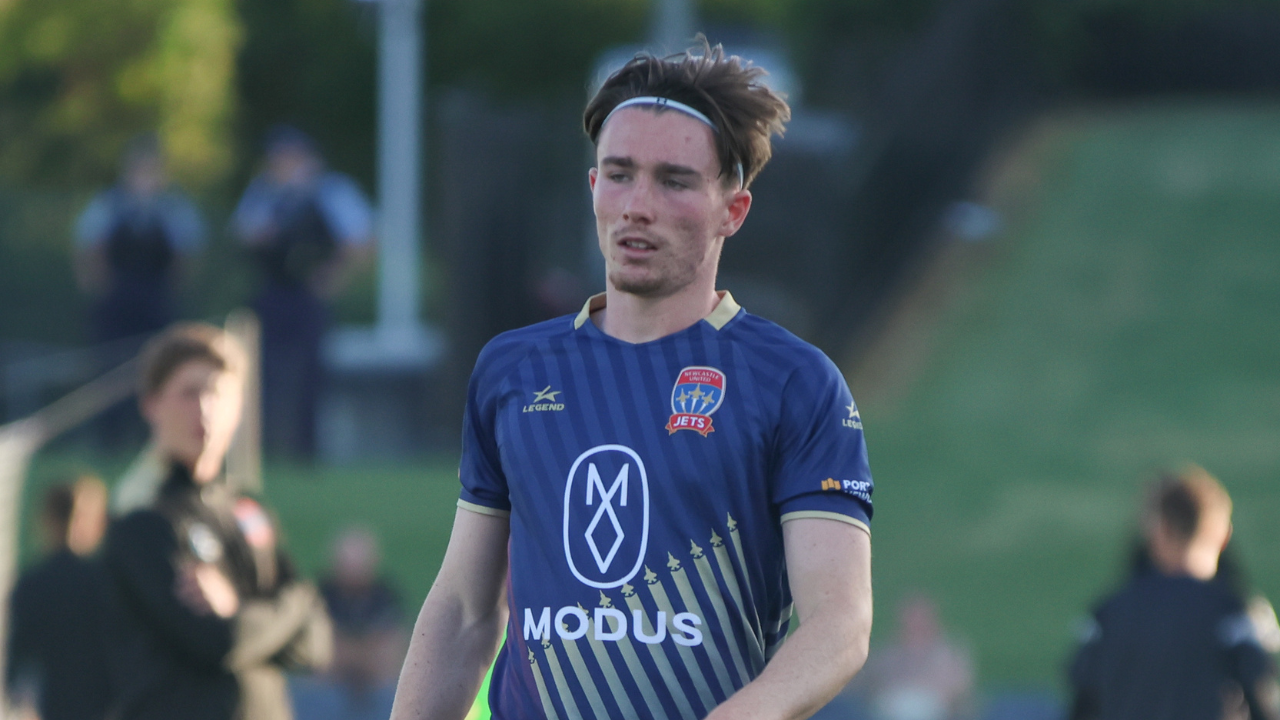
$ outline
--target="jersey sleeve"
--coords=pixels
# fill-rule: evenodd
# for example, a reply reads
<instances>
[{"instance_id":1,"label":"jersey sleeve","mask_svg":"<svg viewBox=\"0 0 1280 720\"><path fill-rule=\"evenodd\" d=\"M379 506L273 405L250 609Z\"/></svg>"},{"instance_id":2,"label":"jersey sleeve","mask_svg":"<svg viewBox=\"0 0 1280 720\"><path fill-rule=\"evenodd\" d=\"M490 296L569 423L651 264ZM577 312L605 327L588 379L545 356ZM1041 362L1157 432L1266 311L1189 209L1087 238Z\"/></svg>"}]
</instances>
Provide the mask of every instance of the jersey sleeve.
<instances>
[{"instance_id":1,"label":"jersey sleeve","mask_svg":"<svg viewBox=\"0 0 1280 720\"><path fill-rule=\"evenodd\" d=\"M458 473L462 488L458 506L481 514L509 516L511 507L506 479L501 463L496 420L504 373L496 356L502 354L496 347L497 341L491 343L481 352L470 380L463 424L462 456Z\"/></svg>"},{"instance_id":2,"label":"jersey sleeve","mask_svg":"<svg viewBox=\"0 0 1280 720\"><path fill-rule=\"evenodd\" d=\"M784 387L777 444L778 458L772 489L772 500L779 510L782 522L809 517L827 518L851 523L868 531L871 517L873 484L869 468L860 414L844 379L833 363L815 349L815 360L794 371Z\"/></svg>"}]
</instances>

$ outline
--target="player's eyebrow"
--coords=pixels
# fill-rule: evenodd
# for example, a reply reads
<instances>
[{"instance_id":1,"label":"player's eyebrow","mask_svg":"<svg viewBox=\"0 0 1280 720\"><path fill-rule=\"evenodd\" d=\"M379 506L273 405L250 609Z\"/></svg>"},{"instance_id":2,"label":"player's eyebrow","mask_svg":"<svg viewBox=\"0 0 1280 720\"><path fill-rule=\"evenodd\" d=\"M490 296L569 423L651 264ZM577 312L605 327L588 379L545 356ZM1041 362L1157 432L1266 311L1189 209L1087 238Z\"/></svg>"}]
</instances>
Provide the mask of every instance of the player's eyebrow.
<instances>
[{"instance_id":1,"label":"player's eyebrow","mask_svg":"<svg viewBox=\"0 0 1280 720\"><path fill-rule=\"evenodd\" d=\"M661 175L700 176L700 172L691 167L673 163L659 163L656 168L656 172ZM607 156L600 161L601 166L609 165L627 169L635 169L639 166L630 156Z\"/></svg>"},{"instance_id":2,"label":"player's eyebrow","mask_svg":"<svg viewBox=\"0 0 1280 720\"><path fill-rule=\"evenodd\" d=\"M679 175L683 176L690 175L701 176L700 172L688 166L681 165L670 163L660 163L657 168L658 173L665 175Z\"/></svg>"}]
</instances>

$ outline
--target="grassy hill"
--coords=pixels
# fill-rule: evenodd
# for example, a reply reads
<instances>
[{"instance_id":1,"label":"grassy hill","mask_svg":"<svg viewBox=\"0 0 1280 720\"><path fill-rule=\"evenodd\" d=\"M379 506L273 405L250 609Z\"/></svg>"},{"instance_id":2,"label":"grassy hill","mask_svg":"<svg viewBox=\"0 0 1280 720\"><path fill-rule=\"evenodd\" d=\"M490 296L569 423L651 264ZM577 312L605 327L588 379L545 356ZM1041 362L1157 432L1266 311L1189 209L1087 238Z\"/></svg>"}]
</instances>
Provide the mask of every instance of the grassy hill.
<instances>
[{"instance_id":1,"label":"grassy hill","mask_svg":"<svg viewBox=\"0 0 1280 720\"><path fill-rule=\"evenodd\" d=\"M1030 135L993 179L992 201L1007 213L1005 232L985 245L949 247L943 271L926 274L950 301L903 317L919 340L891 360L915 370L897 397L864 401L862 409L877 483L875 531L878 640L891 635L894 603L903 593L920 589L938 597L950 628L973 642L985 685L1054 685L1071 644L1071 622L1123 574L1140 485L1156 468L1197 462L1219 476L1236 499L1236 549L1256 588L1279 599L1280 481L1280 106L1186 102L1082 113L1046 121Z\"/></svg>"}]
</instances>

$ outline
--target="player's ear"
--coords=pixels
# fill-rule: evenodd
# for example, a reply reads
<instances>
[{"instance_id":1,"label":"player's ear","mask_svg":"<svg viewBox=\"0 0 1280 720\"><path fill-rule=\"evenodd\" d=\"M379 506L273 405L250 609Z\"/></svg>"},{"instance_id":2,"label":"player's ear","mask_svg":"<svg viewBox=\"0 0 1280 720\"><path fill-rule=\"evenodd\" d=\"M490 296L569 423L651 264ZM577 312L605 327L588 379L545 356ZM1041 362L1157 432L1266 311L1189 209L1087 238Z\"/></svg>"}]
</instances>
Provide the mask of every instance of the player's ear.
<instances>
[{"instance_id":1,"label":"player's ear","mask_svg":"<svg viewBox=\"0 0 1280 720\"><path fill-rule=\"evenodd\" d=\"M737 232L747 217L752 201L752 196L749 190L739 189L727 194L727 202L724 220L717 234L723 237L729 237Z\"/></svg>"},{"instance_id":2,"label":"player's ear","mask_svg":"<svg viewBox=\"0 0 1280 720\"><path fill-rule=\"evenodd\" d=\"M593 167L589 169L588 175L589 183L589 187L592 192L594 191L594 187L598 176L598 168Z\"/></svg>"}]
</instances>

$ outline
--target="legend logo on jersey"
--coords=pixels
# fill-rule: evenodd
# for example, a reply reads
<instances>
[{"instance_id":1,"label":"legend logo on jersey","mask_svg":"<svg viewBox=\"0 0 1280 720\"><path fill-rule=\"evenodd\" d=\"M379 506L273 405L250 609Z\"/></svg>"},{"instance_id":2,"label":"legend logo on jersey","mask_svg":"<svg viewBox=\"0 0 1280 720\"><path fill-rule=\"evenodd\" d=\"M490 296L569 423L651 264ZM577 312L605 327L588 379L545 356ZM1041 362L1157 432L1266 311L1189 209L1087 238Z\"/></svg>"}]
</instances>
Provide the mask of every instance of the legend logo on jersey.
<instances>
[{"instance_id":1,"label":"legend logo on jersey","mask_svg":"<svg viewBox=\"0 0 1280 720\"><path fill-rule=\"evenodd\" d=\"M700 366L691 366L681 370L672 392L672 407L673 413L665 428L672 434L680 430L693 430L705 437L714 430L711 416L720 406L724 396L725 384L725 373L715 368Z\"/></svg>"}]
</instances>

